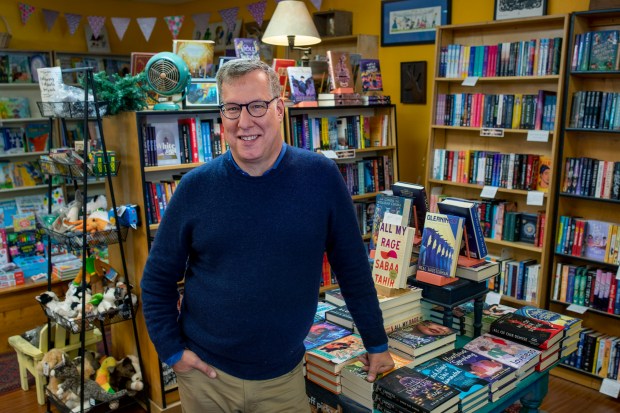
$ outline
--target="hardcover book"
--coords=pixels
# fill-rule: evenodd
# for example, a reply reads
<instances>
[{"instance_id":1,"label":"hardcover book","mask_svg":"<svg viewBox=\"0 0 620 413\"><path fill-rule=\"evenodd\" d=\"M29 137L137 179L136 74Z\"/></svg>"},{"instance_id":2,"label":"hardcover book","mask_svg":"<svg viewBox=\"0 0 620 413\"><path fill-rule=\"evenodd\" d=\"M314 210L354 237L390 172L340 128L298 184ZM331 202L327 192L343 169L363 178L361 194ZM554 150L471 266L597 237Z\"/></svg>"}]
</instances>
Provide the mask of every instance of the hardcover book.
<instances>
[{"instance_id":1,"label":"hardcover book","mask_svg":"<svg viewBox=\"0 0 620 413\"><path fill-rule=\"evenodd\" d=\"M335 51L327 50L328 66L328 70L330 78L330 82L331 90L349 90L354 88L349 52L343 51Z\"/></svg>"},{"instance_id":2,"label":"hardcover book","mask_svg":"<svg viewBox=\"0 0 620 413\"><path fill-rule=\"evenodd\" d=\"M606 253L611 223L591 219L586 221L586 227L583 248L583 256L590 259L604 262L606 257Z\"/></svg>"},{"instance_id":3,"label":"hardcover book","mask_svg":"<svg viewBox=\"0 0 620 413\"><path fill-rule=\"evenodd\" d=\"M456 272L456 277L478 282L482 281L500 274L500 267L499 263L495 262L487 261L483 261L483 262L469 266L461 266L457 265Z\"/></svg>"},{"instance_id":4,"label":"hardcover book","mask_svg":"<svg viewBox=\"0 0 620 413\"><path fill-rule=\"evenodd\" d=\"M413 246L414 228L390 224L386 222L382 222L380 226L372 272L375 284L392 289L406 288L407 283L408 270L410 265Z\"/></svg>"},{"instance_id":5,"label":"hardcover book","mask_svg":"<svg viewBox=\"0 0 620 413\"><path fill-rule=\"evenodd\" d=\"M388 334L388 345L393 348L401 351L412 356L418 356L456 340L456 334L455 330L429 320L423 320L396 330Z\"/></svg>"},{"instance_id":6,"label":"hardcover book","mask_svg":"<svg viewBox=\"0 0 620 413\"><path fill-rule=\"evenodd\" d=\"M532 306L523 306L514 313L534 319L549 322L563 327L568 332L564 335L570 335L568 331L578 330L581 328L582 320L577 318Z\"/></svg>"},{"instance_id":7,"label":"hardcover book","mask_svg":"<svg viewBox=\"0 0 620 413\"><path fill-rule=\"evenodd\" d=\"M417 371L440 382L458 390L460 394L461 403L464 404L473 399L489 391L488 382L471 373L438 358L434 358L414 368Z\"/></svg>"},{"instance_id":8,"label":"hardcover book","mask_svg":"<svg viewBox=\"0 0 620 413\"><path fill-rule=\"evenodd\" d=\"M304 67L294 66L287 68L287 71L291 88L291 99L296 103L304 101L312 101L316 100L314 84L310 67Z\"/></svg>"},{"instance_id":9,"label":"hardcover book","mask_svg":"<svg viewBox=\"0 0 620 413\"><path fill-rule=\"evenodd\" d=\"M360 61L360 76L362 84L362 92L375 91L382 91L382 82L379 59L366 59L362 58Z\"/></svg>"},{"instance_id":10,"label":"hardcover book","mask_svg":"<svg viewBox=\"0 0 620 413\"><path fill-rule=\"evenodd\" d=\"M374 386L373 383L367 381L368 372L364 370L364 365L361 361L357 361L344 367L341 372L341 381L343 385L347 385L357 390L366 392L369 396L372 394ZM392 352L389 352L395 364L394 369L378 375L377 379L384 376L401 367L409 365L413 360L410 358L406 358L399 356Z\"/></svg>"},{"instance_id":11,"label":"hardcover book","mask_svg":"<svg viewBox=\"0 0 620 413\"><path fill-rule=\"evenodd\" d=\"M487 381L491 392L495 392L500 388L516 379L516 370L509 366L503 364L496 360L488 358L480 354L462 348L453 350L443 354L439 358L444 361L449 363L478 377Z\"/></svg>"},{"instance_id":12,"label":"hardcover book","mask_svg":"<svg viewBox=\"0 0 620 413\"><path fill-rule=\"evenodd\" d=\"M180 156L179 127L177 122L162 122L160 123L154 123L150 124L155 128L155 141L157 164L158 166L165 165L176 165L181 163Z\"/></svg>"},{"instance_id":13,"label":"hardcover book","mask_svg":"<svg viewBox=\"0 0 620 413\"><path fill-rule=\"evenodd\" d=\"M411 207L412 203L410 198L384 194L385 193L379 193L376 197L375 209L373 221L372 235L370 241L370 250L374 250L377 248L379 232L382 223L385 219L387 213L388 221L392 223L399 221L401 226L405 227L409 225L410 221Z\"/></svg>"},{"instance_id":14,"label":"hardcover book","mask_svg":"<svg viewBox=\"0 0 620 413\"><path fill-rule=\"evenodd\" d=\"M495 336L487 333L480 336L467 343L463 348L500 362L518 370L518 376L527 371L538 363L540 359L541 351L512 341L507 339Z\"/></svg>"},{"instance_id":15,"label":"hardcover book","mask_svg":"<svg viewBox=\"0 0 620 413\"><path fill-rule=\"evenodd\" d=\"M296 65L296 60L292 59L274 58L272 64L273 69L278 75L280 80L280 84L282 89L282 93L284 97L288 97L290 93L290 85L288 79L287 68L291 67Z\"/></svg>"},{"instance_id":16,"label":"hardcover book","mask_svg":"<svg viewBox=\"0 0 620 413\"><path fill-rule=\"evenodd\" d=\"M325 316L326 321L328 321L348 329L353 329L354 323L353 319L346 305L342 305L331 310L326 311Z\"/></svg>"},{"instance_id":17,"label":"hardcover book","mask_svg":"<svg viewBox=\"0 0 620 413\"><path fill-rule=\"evenodd\" d=\"M404 408L414 412L432 413L445 411L458 403L459 399L459 391L426 376L410 368L405 366L394 371L390 374L376 381L375 393L383 399L391 401Z\"/></svg>"},{"instance_id":18,"label":"hardcover book","mask_svg":"<svg viewBox=\"0 0 620 413\"><path fill-rule=\"evenodd\" d=\"M343 327L329 322L324 321L322 322L314 323L304 341L304 345L307 350L323 345L351 334L351 331Z\"/></svg>"},{"instance_id":19,"label":"hardcover book","mask_svg":"<svg viewBox=\"0 0 620 413\"><path fill-rule=\"evenodd\" d=\"M425 187L417 184L399 181L393 184L392 187L393 195L400 196L412 199L412 214L415 213L412 217L411 226L414 226L418 235L422 234L426 214L429 208L428 201L426 194Z\"/></svg>"},{"instance_id":20,"label":"hardcover book","mask_svg":"<svg viewBox=\"0 0 620 413\"><path fill-rule=\"evenodd\" d=\"M319 301L317 305L317 309L315 313L315 317L314 319L315 323L321 321L325 321L325 312L332 309L336 308L336 306L332 304L327 302Z\"/></svg>"},{"instance_id":21,"label":"hardcover book","mask_svg":"<svg viewBox=\"0 0 620 413\"><path fill-rule=\"evenodd\" d=\"M454 277L455 275L458 258L458 252L460 248L463 234L463 227L464 219L457 216L433 213L428 212L426 216L419 256L418 269L426 272L444 277Z\"/></svg>"},{"instance_id":22,"label":"hardcover book","mask_svg":"<svg viewBox=\"0 0 620 413\"><path fill-rule=\"evenodd\" d=\"M619 30L603 30L592 32L589 61L589 70L604 71L617 70L616 64L618 51Z\"/></svg>"},{"instance_id":23,"label":"hardcover book","mask_svg":"<svg viewBox=\"0 0 620 413\"><path fill-rule=\"evenodd\" d=\"M260 48L259 41L254 38L234 38L235 56L239 58L250 59L260 59Z\"/></svg>"},{"instance_id":24,"label":"hardcover book","mask_svg":"<svg viewBox=\"0 0 620 413\"><path fill-rule=\"evenodd\" d=\"M181 57L188 66L192 78L207 78L212 76L214 53L214 42L210 40L185 40L173 39L173 52Z\"/></svg>"},{"instance_id":25,"label":"hardcover book","mask_svg":"<svg viewBox=\"0 0 620 413\"><path fill-rule=\"evenodd\" d=\"M447 214L461 217L465 219L464 223L467 243L462 243L460 255L466 255L466 244L469 249L469 258L476 258L480 259L485 257L488 253L481 226L477 203L461 199L453 198L446 198L437 204L439 212L443 214Z\"/></svg>"},{"instance_id":26,"label":"hardcover book","mask_svg":"<svg viewBox=\"0 0 620 413\"><path fill-rule=\"evenodd\" d=\"M334 374L339 373L345 365L355 361L355 358L366 352L361 337L355 333L333 341L320 346L316 347L306 352L306 358L307 362L312 363Z\"/></svg>"},{"instance_id":27,"label":"hardcover book","mask_svg":"<svg viewBox=\"0 0 620 413\"><path fill-rule=\"evenodd\" d=\"M492 323L490 327L490 333L498 336L507 338L513 341L544 350L552 346L564 336L564 330L562 326L557 325L544 321L534 319L515 313L510 313L501 317Z\"/></svg>"}]
</instances>

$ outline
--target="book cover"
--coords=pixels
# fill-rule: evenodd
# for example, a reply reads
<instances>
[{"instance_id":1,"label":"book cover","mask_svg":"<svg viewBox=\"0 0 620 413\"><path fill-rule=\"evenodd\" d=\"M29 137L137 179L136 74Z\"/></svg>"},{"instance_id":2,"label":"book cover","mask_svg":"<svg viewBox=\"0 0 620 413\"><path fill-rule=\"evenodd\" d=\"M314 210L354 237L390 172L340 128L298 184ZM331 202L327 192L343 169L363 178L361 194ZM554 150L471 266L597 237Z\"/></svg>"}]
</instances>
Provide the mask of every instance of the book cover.
<instances>
[{"instance_id":1,"label":"book cover","mask_svg":"<svg viewBox=\"0 0 620 413\"><path fill-rule=\"evenodd\" d=\"M606 257L606 253L608 241L608 236L611 225L609 222L594 220L586 220L586 225L583 246L583 256L590 259L604 262Z\"/></svg>"},{"instance_id":2,"label":"book cover","mask_svg":"<svg viewBox=\"0 0 620 413\"><path fill-rule=\"evenodd\" d=\"M377 246L380 227L387 213L388 221L392 223L399 221L401 226L407 227L410 222L411 207L412 203L410 198L403 197L392 195L388 195L384 193L379 193L376 197L374 217L373 218L372 235L370 241L370 249L375 250Z\"/></svg>"},{"instance_id":3,"label":"book cover","mask_svg":"<svg viewBox=\"0 0 620 413\"><path fill-rule=\"evenodd\" d=\"M411 226L415 226L417 234L421 234L423 228L426 215L429 209L428 200L424 186L412 183L398 181L392 185L393 195L405 197L412 199L412 219Z\"/></svg>"},{"instance_id":4,"label":"book cover","mask_svg":"<svg viewBox=\"0 0 620 413\"><path fill-rule=\"evenodd\" d=\"M20 127L6 127L4 128L0 128L0 142L1 152L7 154L14 154L23 153L27 150L24 144L25 132L24 128Z\"/></svg>"},{"instance_id":5,"label":"book cover","mask_svg":"<svg viewBox=\"0 0 620 413\"><path fill-rule=\"evenodd\" d=\"M319 301L317 305L317 309L315 313L315 319L314 317L315 322L325 321L325 312L329 310L331 310L338 307L330 303L322 301Z\"/></svg>"},{"instance_id":6,"label":"book cover","mask_svg":"<svg viewBox=\"0 0 620 413\"><path fill-rule=\"evenodd\" d=\"M464 224L467 240L467 245L469 249L470 258L483 258L489 253L484 238L480 221L478 207L477 203L465 200L453 198L447 198L436 204L440 213L450 215L459 216L465 219ZM460 255L466 255L466 244L462 242Z\"/></svg>"},{"instance_id":7,"label":"book cover","mask_svg":"<svg viewBox=\"0 0 620 413\"><path fill-rule=\"evenodd\" d=\"M353 329L354 321L346 305L342 305L344 306L339 306L331 310L326 311L325 316L325 320L341 326L349 329Z\"/></svg>"},{"instance_id":8,"label":"book cover","mask_svg":"<svg viewBox=\"0 0 620 413\"><path fill-rule=\"evenodd\" d=\"M0 119L17 119L30 118L31 116L29 101L28 97L0 97Z\"/></svg>"},{"instance_id":9,"label":"book cover","mask_svg":"<svg viewBox=\"0 0 620 413\"><path fill-rule=\"evenodd\" d=\"M10 53L8 58L10 67L10 76L9 83L25 83L32 82L30 67L29 57L27 54L15 53Z\"/></svg>"},{"instance_id":10,"label":"book cover","mask_svg":"<svg viewBox=\"0 0 620 413\"><path fill-rule=\"evenodd\" d=\"M375 91L382 91L382 82L379 59L365 59L363 57L360 61L360 76L362 84L362 92Z\"/></svg>"},{"instance_id":11,"label":"book cover","mask_svg":"<svg viewBox=\"0 0 620 413\"><path fill-rule=\"evenodd\" d=\"M290 94L290 85L288 81L288 77L287 68L291 67L296 65L296 61L293 59L273 58L272 67L279 77L283 96L288 97Z\"/></svg>"},{"instance_id":12,"label":"book cover","mask_svg":"<svg viewBox=\"0 0 620 413\"><path fill-rule=\"evenodd\" d=\"M423 320L396 330L388 334L388 340L389 346L408 354L415 356L423 354L431 350L456 340L456 334L455 330L429 320Z\"/></svg>"},{"instance_id":13,"label":"book cover","mask_svg":"<svg viewBox=\"0 0 620 413\"><path fill-rule=\"evenodd\" d=\"M589 64L589 70L604 71L617 70L616 65L618 50L618 46L619 30L604 30L592 32L592 42L590 47Z\"/></svg>"},{"instance_id":14,"label":"book cover","mask_svg":"<svg viewBox=\"0 0 620 413\"><path fill-rule=\"evenodd\" d=\"M235 55L237 58L252 59L260 59L260 48L259 41L254 38L234 38L233 40L235 51Z\"/></svg>"},{"instance_id":15,"label":"book cover","mask_svg":"<svg viewBox=\"0 0 620 413\"><path fill-rule=\"evenodd\" d=\"M130 72L132 76L134 76L140 73L145 69L147 64L151 57L152 57L157 53L147 52L131 52L130 68Z\"/></svg>"},{"instance_id":16,"label":"book cover","mask_svg":"<svg viewBox=\"0 0 620 413\"><path fill-rule=\"evenodd\" d=\"M150 124L155 128L155 141L158 166L165 165L176 165L181 163L180 158L179 128L177 122L163 122L159 123L154 123Z\"/></svg>"},{"instance_id":17,"label":"book cover","mask_svg":"<svg viewBox=\"0 0 620 413\"><path fill-rule=\"evenodd\" d=\"M343 296L340 289L338 288L334 289L325 291L325 301L332 304L337 307L342 306L346 304Z\"/></svg>"},{"instance_id":18,"label":"book cover","mask_svg":"<svg viewBox=\"0 0 620 413\"><path fill-rule=\"evenodd\" d=\"M206 78L211 77L212 73L214 56L214 42L210 40L187 40L173 39L173 52L182 58L188 66L192 78Z\"/></svg>"},{"instance_id":19,"label":"book cover","mask_svg":"<svg viewBox=\"0 0 620 413\"><path fill-rule=\"evenodd\" d=\"M515 314L517 314L538 320L545 321L561 326L566 330L579 329L583 320L563 314L557 313L550 310L543 309L532 306L524 306L515 311Z\"/></svg>"},{"instance_id":20,"label":"book cover","mask_svg":"<svg viewBox=\"0 0 620 413\"><path fill-rule=\"evenodd\" d=\"M521 373L526 371L537 363L540 358L541 351L512 341L504 338L497 337L488 333L480 336L467 343L463 348L500 362L516 369Z\"/></svg>"},{"instance_id":21,"label":"book cover","mask_svg":"<svg viewBox=\"0 0 620 413\"><path fill-rule=\"evenodd\" d=\"M326 60L312 60L309 62L315 87L316 94L324 93L329 91L329 83L328 64Z\"/></svg>"},{"instance_id":22,"label":"book cover","mask_svg":"<svg viewBox=\"0 0 620 413\"><path fill-rule=\"evenodd\" d=\"M354 85L353 83L352 70L348 52L344 51L337 51L327 50L328 66L328 74L329 72L331 90L349 89L353 89Z\"/></svg>"},{"instance_id":23,"label":"book cover","mask_svg":"<svg viewBox=\"0 0 620 413\"><path fill-rule=\"evenodd\" d=\"M459 399L459 391L426 376L408 367L404 366L383 377L376 381L375 392L384 399L390 400L405 408L415 412L428 412L443 411L453 405L457 404Z\"/></svg>"},{"instance_id":24,"label":"book cover","mask_svg":"<svg viewBox=\"0 0 620 413\"><path fill-rule=\"evenodd\" d=\"M329 322L324 321L322 322L314 323L311 328L304 341L304 345L307 350L321 346L335 340L342 338L351 334L351 331L343 327Z\"/></svg>"},{"instance_id":25,"label":"book cover","mask_svg":"<svg viewBox=\"0 0 620 413\"><path fill-rule=\"evenodd\" d=\"M355 358L366 352L361 337L355 333L314 348L306 352L306 360L333 373L339 373L344 366L354 361Z\"/></svg>"},{"instance_id":26,"label":"book cover","mask_svg":"<svg viewBox=\"0 0 620 413\"><path fill-rule=\"evenodd\" d=\"M518 240L519 241L531 244L536 244L537 225L538 219L538 214L532 213L521 213L521 217L520 232Z\"/></svg>"},{"instance_id":27,"label":"book cover","mask_svg":"<svg viewBox=\"0 0 620 413\"><path fill-rule=\"evenodd\" d=\"M536 190L547 193L549 189L549 185L551 176L551 158L547 156L542 155L539 159L539 168L537 178Z\"/></svg>"},{"instance_id":28,"label":"book cover","mask_svg":"<svg viewBox=\"0 0 620 413\"><path fill-rule=\"evenodd\" d=\"M464 218L455 216L427 212L426 216L419 256L418 266L419 270L445 277L455 277L458 254L461 244Z\"/></svg>"},{"instance_id":29,"label":"book cover","mask_svg":"<svg viewBox=\"0 0 620 413\"><path fill-rule=\"evenodd\" d=\"M544 350L549 348L564 336L564 330L562 326L557 325L544 321L529 318L520 314L510 313L501 317L492 323L490 327L490 333L498 336L507 338L513 341Z\"/></svg>"},{"instance_id":30,"label":"book cover","mask_svg":"<svg viewBox=\"0 0 620 413\"><path fill-rule=\"evenodd\" d=\"M435 358L419 365L413 369L425 375L451 387L458 390L460 393L459 397L464 401L488 391L489 382L469 372L438 358Z\"/></svg>"},{"instance_id":31,"label":"book cover","mask_svg":"<svg viewBox=\"0 0 620 413\"><path fill-rule=\"evenodd\" d=\"M291 99L296 103L304 101L312 101L316 100L316 95L314 86L314 82L312 77L311 68L309 67L292 66L287 68L287 72L291 89Z\"/></svg>"},{"instance_id":32,"label":"book cover","mask_svg":"<svg viewBox=\"0 0 620 413\"><path fill-rule=\"evenodd\" d=\"M509 366L505 365L498 361L463 348L452 350L438 357L444 361L449 363L478 377L487 381L491 392L495 391L506 384L516 379L516 370Z\"/></svg>"},{"instance_id":33,"label":"book cover","mask_svg":"<svg viewBox=\"0 0 620 413\"><path fill-rule=\"evenodd\" d=\"M28 123L25 128L25 135L27 148L28 152L36 152L47 151L48 149L49 127L49 123Z\"/></svg>"},{"instance_id":34,"label":"book cover","mask_svg":"<svg viewBox=\"0 0 620 413\"><path fill-rule=\"evenodd\" d=\"M405 227L382 222L380 226L372 272L375 284L383 286L387 288L405 288L407 284L408 271L411 260L413 245L414 229L411 227Z\"/></svg>"}]
</instances>

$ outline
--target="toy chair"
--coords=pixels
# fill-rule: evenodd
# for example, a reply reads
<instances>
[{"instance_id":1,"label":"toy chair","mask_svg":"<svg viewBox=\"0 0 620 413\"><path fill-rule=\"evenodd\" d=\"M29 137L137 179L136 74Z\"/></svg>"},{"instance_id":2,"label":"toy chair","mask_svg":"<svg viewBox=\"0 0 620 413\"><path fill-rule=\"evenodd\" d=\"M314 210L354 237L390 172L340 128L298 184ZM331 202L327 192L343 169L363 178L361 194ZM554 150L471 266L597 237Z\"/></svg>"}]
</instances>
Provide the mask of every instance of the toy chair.
<instances>
[{"instance_id":1,"label":"toy chair","mask_svg":"<svg viewBox=\"0 0 620 413\"><path fill-rule=\"evenodd\" d=\"M57 348L69 354L71 358L75 358L81 348L80 337L80 333L71 333L67 330L54 324L51 325L52 331L51 335L53 342L51 346L47 339L48 335L48 323L41 330L39 334L39 346L38 348L22 337L18 335L9 337L8 342L15 349L18 359L21 386L24 391L29 390L27 372L30 372L35 379L35 386L37 394L37 400L40 405L45 404L45 386L47 381L45 376L37 372L36 366L50 348ZM100 330L96 328L85 332L85 348L89 350L96 351L96 346L102 339L102 334Z\"/></svg>"}]
</instances>

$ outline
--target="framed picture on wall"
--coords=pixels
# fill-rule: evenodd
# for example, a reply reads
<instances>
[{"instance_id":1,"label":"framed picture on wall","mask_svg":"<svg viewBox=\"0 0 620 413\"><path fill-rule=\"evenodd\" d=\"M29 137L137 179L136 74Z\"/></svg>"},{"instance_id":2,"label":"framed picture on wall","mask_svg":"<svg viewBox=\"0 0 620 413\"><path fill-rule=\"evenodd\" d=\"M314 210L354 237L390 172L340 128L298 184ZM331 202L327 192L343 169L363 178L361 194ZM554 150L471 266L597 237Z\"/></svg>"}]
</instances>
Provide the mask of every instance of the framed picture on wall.
<instances>
[{"instance_id":1,"label":"framed picture on wall","mask_svg":"<svg viewBox=\"0 0 620 413\"><path fill-rule=\"evenodd\" d=\"M541 16L545 15L547 10L547 0L495 0L494 20L498 20L511 19L528 17Z\"/></svg>"},{"instance_id":2,"label":"framed picture on wall","mask_svg":"<svg viewBox=\"0 0 620 413\"><path fill-rule=\"evenodd\" d=\"M186 108L211 108L219 106L219 98L216 85L216 82L214 78L209 78L207 79L192 79L191 83L188 87L184 103Z\"/></svg>"},{"instance_id":3,"label":"framed picture on wall","mask_svg":"<svg viewBox=\"0 0 620 413\"><path fill-rule=\"evenodd\" d=\"M427 90L426 86L427 70L427 61L417 61L413 62L401 62L401 96L400 103L426 104L426 100Z\"/></svg>"},{"instance_id":4,"label":"framed picture on wall","mask_svg":"<svg viewBox=\"0 0 620 413\"><path fill-rule=\"evenodd\" d=\"M427 44L435 42L435 30L437 26L450 24L451 0L387 0L381 2L381 46L393 46L413 44Z\"/></svg>"}]
</instances>

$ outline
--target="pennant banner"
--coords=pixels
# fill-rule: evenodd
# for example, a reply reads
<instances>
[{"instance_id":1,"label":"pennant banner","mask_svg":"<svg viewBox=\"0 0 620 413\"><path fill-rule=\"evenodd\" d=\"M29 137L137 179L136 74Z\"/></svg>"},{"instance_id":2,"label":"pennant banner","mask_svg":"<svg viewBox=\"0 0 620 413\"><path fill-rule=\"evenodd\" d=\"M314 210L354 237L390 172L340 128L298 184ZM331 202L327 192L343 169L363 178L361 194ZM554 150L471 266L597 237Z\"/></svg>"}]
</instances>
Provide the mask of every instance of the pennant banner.
<instances>
[{"instance_id":1,"label":"pennant banner","mask_svg":"<svg viewBox=\"0 0 620 413\"><path fill-rule=\"evenodd\" d=\"M136 19L143 34L147 42L149 41L151 35L157 19L154 17L141 17L143 18L138 18Z\"/></svg>"},{"instance_id":2,"label":"pennant banner","mask_svg":"<svg viewBox=\"0 0 620 413\"><path fill-rule=\"evenodd\" d=\"M94 37L97 38L99 37L102 29L104 25L106 17L104 16L87 16L87 19L92 30Z\"/></svg>"},{"instance_id":3,"label":"pennant banner","mask_svg":"<svg viewBox=\"0 0 620 413\"><path fill-rule=\"evenodd\" d=\"M250 4L247 7L253 17L257 23L259 28L262 26L266 8L267 0L263 0L258 2Z\"/></svg>"},{"instance_id":4,"label":"pennant banner","mask_svg":"<svg viewBox=\"0 0 620 413\"><path fill-rule=\"evenodd\" d=\"M79 14L64 13L68 26L70 35L73 35L76 31L79 26L82 16Z\"/></svg>"},{"instance_id":5,"label":"pennant banner","mask_svg":"<svg viewBox=\"0 0 620 413\"><path fill-rule=\"evenodd\" d=\"M22 23L25 25L29 19L31 15L35 10L35 7L24 3L18 3L18 7L20 11L21 19Z\"/></svg>"},{"instance_id":6,"label":"pennant banner","mask_svg":"<svg viewBox=\"0 0 620 413\"><path fill-rule=\"evenodd\" d=\"M120 17L112 17L111 20L113 26L117 35L121 41L122 41L126 31L130 22L130 18Z\"/></svg>"},{"instance_id":7,"label":"pennant banner","mask_svg":"<svg viewBox=\"0 0 620 413\"><path fill-rule=\"evenodd\" d=\"M233 7L231 8L219 10L219 14L220 14L229 31L230 31L234 30L237 17L239 8L237 7Z\"/></svg>"},{"instance_id":8,"label":"pennant banner","mask_svg":"<svg viewBox=\"0 0 620 413\"><path fill-rule=\"evenodd\" d=\"M322 0L311 0L311 2L315 7L318 10L320 10L322 4Z\"/></svg>"},{"instance_id":9,"label":"pennant banner","mask_svg":"<svg viewBox=\"0 0 620 413\"><path fill-rule=\"evenodd\" d=\"M195 31L197 31L203 34L205 33L210 19L210 13L198 13L200 14L196 14L192 15L192 18L195 24Z\"/></svg>"},{"instance_id":10,"label":"pennant banner","mask_svg":"<svg viewBox=\"0 0 620 413\"><path fill-rule=\"evenodd\" d=\"M52 31L51 30L55 23L59 14L59 12L54 10L44 9L42 9L42 13L43 12L46 25L48 31Z\"/></svg>"},{"instance_id":11,"label":"pennant banner","mask_svg":"<svg viewBox=\"0 0 620 413\"><path fill-rule=\"evenodd\" d=\"M168 28L172 35L173 39L177 39L180 30L183 24L184 20L184 16L182 15L178 15L176 16L165 16L164 19L166 21Z\"/></svg>"}]
</instances>

